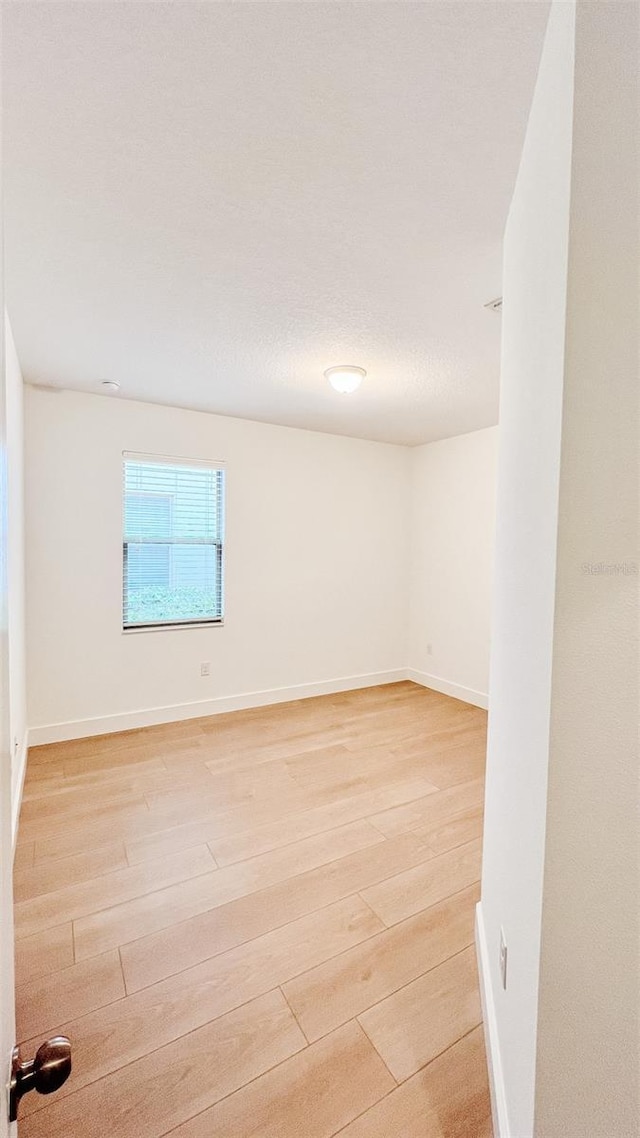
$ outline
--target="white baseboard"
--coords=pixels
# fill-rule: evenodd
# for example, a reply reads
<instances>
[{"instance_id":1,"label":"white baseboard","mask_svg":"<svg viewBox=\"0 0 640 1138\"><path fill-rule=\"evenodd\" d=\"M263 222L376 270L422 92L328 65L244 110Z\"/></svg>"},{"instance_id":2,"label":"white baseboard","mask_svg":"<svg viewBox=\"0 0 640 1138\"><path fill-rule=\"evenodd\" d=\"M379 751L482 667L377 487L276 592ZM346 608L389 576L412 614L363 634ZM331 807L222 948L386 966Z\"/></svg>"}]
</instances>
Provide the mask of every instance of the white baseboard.
<instances>
[{"instance_id":1,"label":"white baseboard","mask_svg":"<svg viewBox=\"0 0 640 1138\"><path fill-rule=\"evenodd\" d=\"M391 671L339 678L331 680L215 698L208 700L128 712L96 718L31 727L28 734L29 746L58 742L209 716L227 712L251 708L403 681L408 678L405 668Z\"/></svg>"},{"instance_id":2,"label":"white baseboard","mask_svg":"<svg viewBox=\"0 0 640 1138\"><path fill-rule=\"evenodd\" d=\"M14 855L17 839L18 823L22 799L27 762L28 746L28 730L25 730L21 744L18 751L16 764L12 774L11 805L12 847Z\"/></svg>"},{"instance_id":3,"label":"white baseboard","mask_svg":"<svg viewBox=\"0 0 640 1138\"><path fill-rule=\"evenodd\" d=\"M480 993L481 997L492 1109L494 1138L510 1138L510 1133L505 1086L499 1044L497 1023L489 963L487 943L481 901L476 907L475 931Z\"/></svg>"},{"instance_id":4,"label":"white baseboard","mask_svg":"<svg viewBox=\"0 0 640 1138\"><path fill-rule=\"evenodd\" d=\"M366 674L286 687L219 697L213 699L132 711L99 717L30 727L28 734L28 745L33 746L130 730L284 702L409 680L460 700L484 708L488 708L488 696L454 683L411 669L395 669L390 671Z\"/></svg>"},{"instance_id":5,"label":"white baseboard","mask_svg":"<svg viewBox=\"0 0 640 1138\"><path fill-rule=\"evenodd\" d=\"M476 691L445 679L409 668L405 676L414 682L423 686L484 709L488 709L489 703L489 694Z\"/></svg>"}]
</instances>

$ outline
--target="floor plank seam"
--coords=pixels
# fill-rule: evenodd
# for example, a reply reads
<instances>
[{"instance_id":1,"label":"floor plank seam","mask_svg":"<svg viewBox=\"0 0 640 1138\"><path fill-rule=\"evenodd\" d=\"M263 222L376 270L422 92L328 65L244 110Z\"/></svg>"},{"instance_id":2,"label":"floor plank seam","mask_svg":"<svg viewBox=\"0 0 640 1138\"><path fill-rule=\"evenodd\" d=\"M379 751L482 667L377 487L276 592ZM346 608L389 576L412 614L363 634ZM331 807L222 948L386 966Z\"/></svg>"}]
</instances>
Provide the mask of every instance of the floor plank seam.
<instances>
[{"instance_id":1,"label":"floor plank seam","mask_svg":"<svg viewBox=\"0 0 640 1138\"><path fill-rule=\"evenodd\" d=\"M321 1040L326 1038L333 1032L342 1027L352 1019L359 1021L359 1017L385 1001L401 992L415 982L432 972L440 966L461 955L476 943L471 933L471 938L464 946L440 960L435 964L414 975L411 979L386 992L385 995L363 1008L355 1015L340 1023L334 1024L327 1030L310 1040L310 1045L317 1043ZM325 961L308 969L284 982L288 983L316 970L346 954L354 950L353 946L346 949ZM362 941L355 948L385 934L389 930L385 928Z\"/></svg>"},{"instance_id":2,"label":"floor plank seam","mask_svg":"<svg viewBox=\"0 0 640 1138\"><path fill-rule=\"evenodd\" d=\"M127 986L126 976L120 946L118 946L117 950L118 954L119 964L123 982L124 992L124 998L126 999L129 994Z\"/></svg>"},{"instance_id":3,"label":"floor plank seam","mask_svg":"<svg viewBox=\"0 0 640 1138\"><path fill-rule=\"evenodd\" d=\"M89 877L83 877L76 883L86 885L108 878L113 874L119 872L124 869L134 868L127 863L126 865L98 872ZM41 899L57 892L62 889L67 887L63 885L56 885L54 888L48 889L40 893L31 894L28 896L18 898L15 903L20 904ZM36 934L27 934L30 935L38 935Z\"/></svg>"},{"instance_id":4,"label":"floor plank seam","mask_svg":"<svg viewBox=\"0 0 640 1138\"><path fill-rule=\"evenodd\" d=\"M352 856L356 853L363 852L360 850L355 850L345 855L340 855L330 860L310 869L303 870L299 873L294 873L271 884L242 894L219 905L214 905L202 910L191 916L165 927L173 927L193 919L198 916L202 916L215 910L224 908L227 904L231 904L249 897L253 897L268 890L285 884L290 881L293 882L309 873L313 873L331 866L344 859ZM159 886L155 889L150 889L134 897L88 912L81 917L73 918L76 921L82 920L88 917L111 911L116 911L124 906L151 894L163 893L165 889L172 889L189 881L204 877L210 873L223 872L226 867L209 868L190 875L182 880L167 885ZM339 900L346 899L346 897L355 895L358 890L353 890L348 893L343 895L339 898L334 898L326 904L310 911L311 912L319 911L325 908ZM389 877L380 878L376 879L375 884L381 884L382 882L400 874L392 872ZM130 941L119 942L123 945L136 942L138 940L153 934L143 934L142 937L135 937ZM362 847L362 851L368 848L374 848L384 843L374 843L374 847ZM51 926L46 926L39 930L35 930L35 932L44 931ZM164 860L164 858L152 859L159 862ZM139 863L146 866L149 862ZM17 939L25 939L25 937L17 937ZM164 931L160 928L157 932ZM35 935L30 933L25 936ZM100 955L100 953L96 953L92 955ZM106 949L101 949L101 951L106 951ZM188 847L191 848L200 848L198 847ZM284 922L287 924L292 922Z\"/></svg>"},{"instance_id":5,"label":"floor plank seam","mask_svg":"<svg viewBox=\"0 0 640 1138\"><path fill-rule=\"evenodd\" d=\"M385 834L382 831L372 818L376 816L366 816L366 821L379 833L380 833L385 840L389 840L390 836L391 835ZM417 801L420 799L413 799L409 801ZM411 803L407 803L408 806Z\"/></svg>"},{"instance_id":6,"label":"floor plank seam","mask_svg":"<svg viewBox=\"0 0 640 1138\"><path fill-rule=\"evenodd\" d=\"M127 899L109 904L105 904L103 908L89 909L80 916L69 918L74 924L78 922L105 912L119 909L123 906L151 895L161 893L166 889L181 885L216 871L216 866L208 865L200 871L190 874L167 885L159 885L155 888L151 887ZM43 924L40 928L35 929L28 933L22 935L16 931L16 942L26 939L30 936L45 932L56 925ZM102 876L106 877L125 870L115 870ZM153 860L159 863L166 861L166 856ZM199 847L192 847L195 849L207 847L202 843ZM147 866L151 864L146 862L141 864ZM100 955L103 950L92 955ZM91 881L101 880L99 878L95 878ZM53 894L45 894L42 896L50 896ZM82 886L89 882L82 882ZM25 902L18 902L19 906ZM54 889L53 893L59 891Z\"/></svg>"},{"instance_id":7,"label":"floor plank seam","mask_svg":"<svg viewBox=\"0 0 640 1138\"><path fill-rule=\"evenodd\" d=\"M370 1044L373 1048L391 1077L395 1085L387 1094L391 1094L399 1086L401 1081L397 1079L389 1067L384 1057L380 1051L376 1046L373 1040L362 1023L360 1016L364 1013L359 1013L354 1019Z\"/></svg>"},{"instance_id":8,"label":"floor plank seam","mask_svg":"<svg viewBox=\"0 0 640 1138\"><path fill-rule=\"evenodd\" d=\"M294 1009L287 998L283 988L283 984L280 984L278 988L297 1025L303 1036L306 1042L306 1045L309 1046L311 1042L302 1026Z\"/></svg>"},{"instance_id":9,"label":"floor plank seam","mask_svg":"<svg viewBox=\"0 0 640 1138\"><path fill-rule=\"evenodd\" d=\"M186 1119L162 1133L158 1138L167 1138L170 1134L174 1133L187 1123L206 1113L227 1100L268 1075L272 1072L283 1066L296 1056L308 1050L308 1045L294 1052L290 1055L269 1067L244 1083L239 1087L223 1095L201 1111L197 1111Z\"/></svg>"},{"instance_id":10,"label":"floor plank seam","mask_svg":"<svg viewBox=\"0 0 640 1138\"><path fill-rule=\"evenodd\" d=\"M418 1068L418 1070L401 1082L406 1082L422 1071L426 1070L429 1066L470 1036L482 1026L483 1021L481 1016L477 1023L476 1023L450 1044L435 1055L425 1064Z\"/></svg>"},{"instance_id":11,"label":"floor plank seam","mask_svg":"<svg viewBox=\"0 0 640 1138\"><path fill-rule=\"evenodd\" d=\"M398 1089L421 1073L426 1071L436 1060L441 1058L456 1047L475 1032L482 1023L480 1020L480 1024L476 1025L457 1039L422 1066L415 1072L403 1080L399 1081L396 1080L396 1086L390 1089L374 1106L378 1106L381 1102L395 1094ZM373 1108L368 1107L338 1131L335 1131L331 1138L339 1138L340 1135L345 1133L354 1122L363 1117ZM403 1138L400 1134L387 1137L389 1138ZM471 1135L465 1135L465 1138L475 1138Z\"/></svg>"},{"instance_id":12,"label":"floor plank seam","mask_svg":"<svg viewBox=\"0 0 640 1138\"><path fill-rule=\"evenodd\" d=\"M385 926L385 931L391 930L404 922L414 918L434 907L459 895L480 884L480 879L478 878L458 889L417 911L389 924L374 910L375 915L382 921ZM385 881L393 880L393 878L389 878ZM380 882L379 884L383 884L386 882ZM399 874L394 876L401 876Z\"/></svg>"},{"instance_id":13,"label":"floor plank seam","mask_svg":"<svg viewBox=\"0 0 640 1138\"><path fill-rule=\"evenodd\" d=\"M295 918L269 928L264 932L257 933L253 936L249 937L245 940L239 942L230 948L224 949L200 960L195 964L189 965L185 968L169 974L154 982L141 988L136 989L130 994L134 995L139 991L146 991L155 986L155 984L163 982L190 970L217 958L221 958L228 952L232 952L242 947L271 934L282 930L302 919L327 910L343 901L346 901L354 897L360 897L356 890L332 900L323 905L308 911ZM366 937L359 943L363 943L388 930L385 928L380 929ZM145 939L145 935L132 941L124 942L118 947L126 948L129 945ZM326 958L321 963L325 963L335 958L343 952L350 951L350 947L338 953ZM187 918L183 921L179 922L167 927L173 929L178 928L181 924L185 924L193 918ZM290 979L296 978L305 973L300 973L295 976L289 977L283 982L288 983ZM198 915L199 917L216 910L208 910L204 913ZM148 935L153 936L157 934L153 933ZM253 894L246 896L256 896ZM230 905L235 902L229 902ZM168 930L159 930L163 932ZM93 959L93 957L89 957L88 959ZM311 966L316 967L317 965Z\"/></svg>"},{"instance_id":14,"label":"floor plank seam","mask_svg":"<svg viewBox=\"0 0 640 1138\"><path fill-rule=\"evenodd\" d=\"M71 926L71 936L73 959L74 964L78 963L76 955L75 930L75 924L73 920L70 922Z\"/></svg>"},{"instance_id":15,"label":"floor plank seam","mask_svg":"<svg viewBox=\"0 0 640 1138\"><path fill-rule=\"evenodd\" d=\"M364 890L358 892L353 896L357 896L360 900L377 920L381 920L381 919L372 907L366 900L363 895ZM387 931L388 926L385 926L385 928L374 935L380 935L380 932ZM369 888L368 886L364 888ZM384 922L381 923L384 925Z\"/></svg>"},{"instance_id":16,"label":"floor plank seam","mask_svg":"<svg viewBox=\"0 0 640 1138\"><path fill-rule=\"evenodd\" d=\"M219 868L223 869L242 864L269 853L287 849L311 838L331 833L359 822L367 822L377 833L382 834L370 821L368 817L363 815L348 822L341 822L313 832L301 838L296 838L288 842L273 847L258 854L254 854L230 862L226 862ZM245 833L249 834L254 832L254 828L230 836L234 838L241 838ZM298 817L302 817L308 811L303 811L298 814L288 816L288 820L294 820ZM386 835L381 835L383 840L387 840ZM337 858L332 860L341 860Z\"/></svg>"}]
</instances>

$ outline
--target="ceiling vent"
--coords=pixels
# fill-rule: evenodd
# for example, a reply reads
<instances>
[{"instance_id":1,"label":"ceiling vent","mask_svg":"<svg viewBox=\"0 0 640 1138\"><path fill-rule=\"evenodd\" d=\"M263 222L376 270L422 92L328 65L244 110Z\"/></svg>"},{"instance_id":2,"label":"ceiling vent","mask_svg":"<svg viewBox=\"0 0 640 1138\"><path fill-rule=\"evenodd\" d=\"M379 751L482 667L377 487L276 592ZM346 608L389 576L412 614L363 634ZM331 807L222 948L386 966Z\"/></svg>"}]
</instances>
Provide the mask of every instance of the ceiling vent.
<instances>
[{"instance_id":1,"label":"ceiling vent","mask_svg":"<svg viewBox=\"0 0 640 1138\"><path fill-rule=\"evenodd\" d=\"M501 311L503 303L502 297L498 297L484 304L483 307L491 311L497 312Z\"/></svg>"}]
</instances>

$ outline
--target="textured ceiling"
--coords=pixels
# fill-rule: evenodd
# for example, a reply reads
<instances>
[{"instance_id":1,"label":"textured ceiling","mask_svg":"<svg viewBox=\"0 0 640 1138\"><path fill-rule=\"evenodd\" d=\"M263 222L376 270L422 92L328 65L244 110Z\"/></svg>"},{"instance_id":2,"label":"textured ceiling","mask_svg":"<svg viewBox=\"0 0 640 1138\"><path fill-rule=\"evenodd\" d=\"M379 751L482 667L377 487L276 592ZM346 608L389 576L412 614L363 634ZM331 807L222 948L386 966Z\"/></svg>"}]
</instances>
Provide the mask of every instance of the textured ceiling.
<instances>
[{"instance_id":1,"label":"textured ceiling","mask_svg":"<svg viewBox=\"0 0 640 1138\"><path fill-rule=\"evenodd\" d=\"M237 2L32 2L5 4L3 58L6 286L9 311L26 380L97 392L101 378L119 381L123 396L327 431L411 444L480 428L497 420L500 317L481 306L500 292L500 247L543 38L549 4L532 2ZM323 369L342 362L364 366L369 375L355 396L339 396L322 378Z\"/></svg>"}]
</instances>

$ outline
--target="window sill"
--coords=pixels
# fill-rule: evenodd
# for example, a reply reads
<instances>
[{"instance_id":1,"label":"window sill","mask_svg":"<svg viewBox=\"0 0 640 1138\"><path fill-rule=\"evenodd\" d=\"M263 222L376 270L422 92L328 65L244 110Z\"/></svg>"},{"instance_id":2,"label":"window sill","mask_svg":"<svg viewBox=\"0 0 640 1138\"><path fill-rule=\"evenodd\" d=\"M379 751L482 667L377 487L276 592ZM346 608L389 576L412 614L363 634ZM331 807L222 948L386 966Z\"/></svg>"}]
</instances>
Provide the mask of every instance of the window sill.
<instances>
[{"instance_id":1,"label":"window sill","mask_svg":"<svg viewBox=\"0 0 640 1138\"><path fill-rule=\"evenodd\" d=\"M180 630L188 630L219 627L224 627L224 619L219 620L201 621L178 623L172 623L152 625L146 625L134 626L121 629L123 635L128 635L140 633L161 632Z\"/></svg>"}]
</instances>

